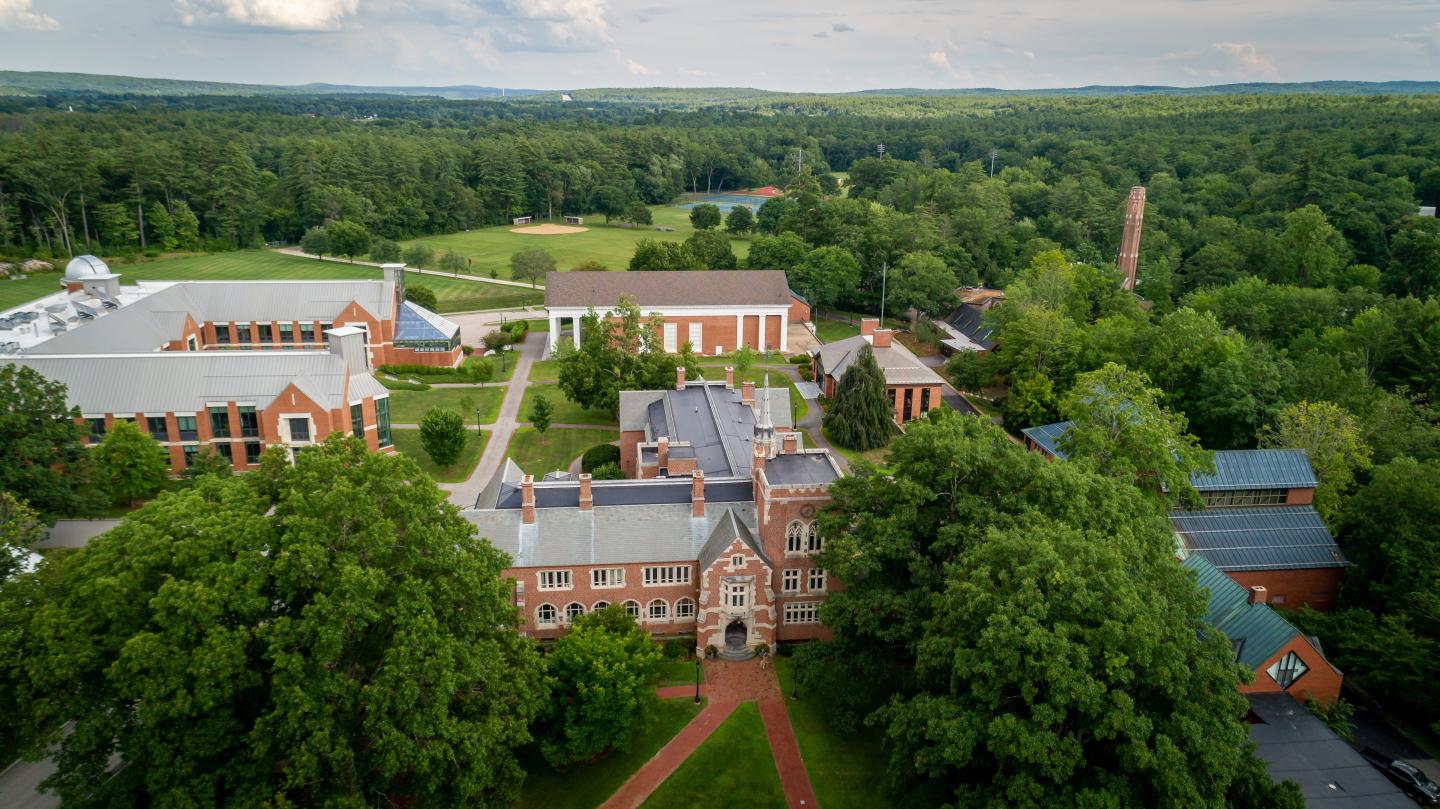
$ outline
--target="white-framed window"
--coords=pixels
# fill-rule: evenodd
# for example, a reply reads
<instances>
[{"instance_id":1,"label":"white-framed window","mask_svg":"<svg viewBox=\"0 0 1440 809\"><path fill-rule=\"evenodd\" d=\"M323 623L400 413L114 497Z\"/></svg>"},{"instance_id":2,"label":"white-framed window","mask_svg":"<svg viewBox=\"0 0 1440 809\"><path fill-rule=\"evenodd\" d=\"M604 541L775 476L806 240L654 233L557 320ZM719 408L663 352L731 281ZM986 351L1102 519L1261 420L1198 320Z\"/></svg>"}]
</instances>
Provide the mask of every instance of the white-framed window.
<instances>
[{"instance_id":1,"label":"white-framed window","mask_svg":"<svg viewBox=\"0 0 1440 809\"><path fill-rule=\"evenodd\" d=\"M744 557L741 555L736 555L731 557L731 566L737 568L743 567L745 563Z\"/></svg>"},{"instance_id":2,"label":"white-framed window","mask_svg":"<svg viewBox=\"0 0 1440 809\"><path fill-rule=\"evenodd\" d=\"M554 605L547 603L539 606L536 611L536 621L538 626L547 627L553 626L557 623L558 615L558 611Z\"/></svg>"},{"instance_id":3,"label":"white-framed window","mask_svg":"<svg viewBox=\"0 0 1440 809\"><path fill-rule=\"evenodd\" d=\"M624 586L624 568L600 568L592 570L592 588L612 588Z\"/></svg>"},{"instance_id":4,"label":"white-framed window","mask_svg":"<svg viewBox=\"0 0 1440 809\"><path fill-rule=\"evenodd\" d=\"M663 324L663 350L668 353L674 353L678 351L677 338L678 329L676 324L672 322L667 322Z\"/></svg>"},{"instance_id":5,"label":"white-framed window","mask_svg":"<svg viewBox=\"0 0 1440 809\"><path fill-rule=\"evenodd\" d=\"M642 577L644 586L664 586L682 584L689 584L691 580L691 568L687 565L677 565L675 566L647 566L642 569Z\"/></svg>"},{"instance_id":6,"label":"white-framed window","mask_svg":"<svg viewBox=\"0 0 1440 809\"><path fill-rule=\"evenodd\" d=\"M804 541L805 529L804 524L799 521L793 521L787 527L785 553L788 555L798 555L804 553Z\"/></svg>"},{"instance_id":7,"label":"white-framed window","mask_svg":"<svg viewBox=\"0 0 1440 809\"><path fill-rule=\"evenodd\" d=\"M600 611L606 609L610 606L609 602L601 600L594 603L591 607L592 612L596 611Z\"/></svg>"},{"instance_id":8,"label":"white-framed window","mask_svg":"<svg viewBox=\"0 0 1440 809\"><path fill-rule=\"evenodd\" d=\"M667 602L662 599L655 599L648 603L647 613L650 620L655 621L666 620L668 617L669 606Z\"/></svg>"},{"instance_id":9,"label":"white-framed window","mask_svg":"<svg viewBox=\"0 0 1440 809\"><path fill-rule=\"evenodd\" d=\"M818 536L816 524L813 522L808 525L808 553L815 554L823 551L823 539Z\"/></svg>"},{"instance_id":10,"label":"white-framed window","mask_svg":"<svg viewBox=\"0 0 1440 809\"><path fill-rule=\"evenodd\" d=\"M1282 689L1287 689L1297 681L1307 672L1308 668L1298 655L1292 651L1268 667L1266 671Z\"/></svg>"},{"instance_id":11,"label":"white-framed window","mask_svg":"<svg viewBox=\"0 0 1440 809\"><path fill-rule=\"evenodd\" d=\"M785 569L782 575L782 589L784 592L791 593L799 592L800 588L801 572L799 569Z\"/></svg>"},{"instance_id":12,"label":"white-framed window","mask_svg":"<svg viewBox=\"0 0 1440 809\"><path fill-rule=\"evenodd\" d=\"M688 340L693 351L697 353L703 354L704 343L703 342L703 323L697 321L688 323Z\"/></svg>"},{"instance_id":13,"label":"white-framed window","mask_svg":"<svg viewBox=\"0 0 1440 809\"><path fill-rule=\"evenodd\" d=\"M826 589L826 583L827 577L825 569L821 568L810 568L808 578L808 589L812 592L824 592Z\"/></svg>"},{"instance_id":14,"label":"white-framed window","mask_svg":"<svg viewBox=\"0 0 1440 809\"><path fill-rule=\"evenodd\" d=\"M696 612L696 606L694 601L689 598L680 598L675 605L675 617L678 619L694 619Z\"/></svg>"},{"instance_id":15,"label":"white-framed window","mask_svg":"<svg viewBox=\"0 0 1440 809\"><path fill-rule=\"evenodd\" d=\"M819 622L818 613L819 602L793 602L784 604L783 613L783 621L787 624L811 624Z\"/></svg>"},{"instance_id":16,"label":"white-framed window","mask_svg":"<svg viewBox=\"0 0 1440 809\"><path fill-rule=\"evenodd\" d=\"M537 589L542 590L558 590L571 589L571 570L542 570L537 573Z\"/></svg>"},{"instance_id":17,"label":"white-framed window","mask_svg":"<svg viewBox=\"0 0 1440 809\"><path fill-rule=\"evenodd\" d=\"M585 614L585 609L584 605L578 602L571 602L565 608L565 614L566 622L570 623L574 621Z\"/></svg>"},{"instance_id":18,"label":"white-framed window","mask_svg":"<svg viewBox=\"0 0 1440 809\"><path fill-rule=\"evenodd\" d=\"M639 602L632 599L624 602L623 605L628 615L634 619L639 620L641 616L641 606Z\"/></svg>"},{"instance_id":19,"label":"white-framed window","mask_svg":"<svg viewBox=\"0 0 1440 809\"><path fill-rule=\"evenodd\" d=\"M736 608L742 608L746 606L748 602L748 585L744 583L731 583L727 585L727 595L726 602L729 607Z\"/></svg>"}]
</instances>

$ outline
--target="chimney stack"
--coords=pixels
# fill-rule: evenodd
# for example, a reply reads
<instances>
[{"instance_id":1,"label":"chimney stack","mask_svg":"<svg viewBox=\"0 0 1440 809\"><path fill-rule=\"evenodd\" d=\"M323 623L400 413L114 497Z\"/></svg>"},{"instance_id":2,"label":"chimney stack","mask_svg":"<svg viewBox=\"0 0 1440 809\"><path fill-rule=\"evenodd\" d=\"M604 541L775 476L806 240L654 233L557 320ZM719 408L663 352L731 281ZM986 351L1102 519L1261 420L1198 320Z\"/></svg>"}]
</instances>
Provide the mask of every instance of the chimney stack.
<instances>
[{"instance_id":1,"label":"chimney stack","mask_svg":"<svg viewBox=\"0 0 1440 809\"><path fill-rule=\"evenodd\" d=\"M669 442L667 436L660 436L657 441L657 461L659 469L665 470L668 477L668 450Z\"/></svg>"},{"instance_id":2,"label":"chimney stack","mask_svg":"<svg viewBox=\"0 0 1440 809\"><path fill-rule=\"evenodd\" d=\"M1137 186L1130 189L1117 265L1123 276L1122 288L1131 292L1135 289L1140 241L1146 194L1146 187Z\"/></svg>"},{"instance_id":3,"label":"chimney stack","mask_svg":"<svg viewBox=\"0 0 1440 809\"><path fill-rule=\"evenodd\" d=\"M691 494L692 512L692 517L703 517L705 513L704 482L704 475L703 470L697 469L693 472L692 479L692 490Z\"/></svg>"},{"instance_id":4,"label":"chimney stack","mask_svg":"<svg viewBox=\"0 0 1440 809\"><path fill-rule=\"evenodd\" d=\"M872 341L873 348L889 347L892 343L894 332L890 329L876 329L871 333Z\"/></svg>"},{"instance_id":5,"label":"chimney stack","mask_svg":"<svg viewBox=\"0 0 1440 809\"><path fill-rule=\"evenodd\" d=\"M406 299L405 290L405 263L387 263L381 265L384 280L394 284L395 294L395 300L397 305Z\"/></svg>"},{"instance_id":6,"label":"chimney stack","mask_svg":"<svg viewBox=\"0 0 1440 809\"><path fill-rule=\"evenodd\" d=\"M752 469L757 472L763 470L765 467L769 451L764 442L756 440L752 442L753 453L752 458Z\"/></svg>"},{"instance_id":7,"label":"chimney stack","mask_svg":"<svg viewBox=\"0 0 1440 809\"><path fill-rule=\"evenodd\" d=\"M1250 596L1249 600L1251 604L1266 604L1268 600L1267 590L1264 586L1258 585L1250 587Z\"/></svg>"},{"instance_id":8,"label":"chimney stack","mask_svg":"<svg viewBox=\"0 0 1440 809\"><path fill-rule=\"evenodd\" d=\"M351 374L365 373L369 368L368 352L365 344L366 332L355 326L343 326L324 331L329 343L329 352L342 358Z\"/></svg>"},{"instance_id":9,"label":"chimney stack","mask_svg":"<svg viewBox=\"0 0 1440 809\"><path fill-rule=\"evenodd\" d=\"M797 433L791 432L783 433L782 440L782 453L788 455L797 454L799 449L799 438Z\"/></svg>"},{"instance_id":10,"label":"chimney stack","mask_svg":"<svg viewBox=\"0 0 1440 809\"><path fill-rule=\"evenodd\" d=\"M755 393L755 383L752 381L744 381L742 385L742 395L741 400L743 404L752 405L756 402Z\"/></svg>"},{"instance_id":11,"label":"chimney stack","mask_svg":"<svg viewBox=\"0 0 1440 809\"><path fill-rule=\"evenodd\" d=\"M684 366L676 366L676 374L675 391L683 391L686 386L686 374Z\"/></svg>"},{"instance_id":12,"label":"chimney stack","mask_svg":"<svg viewBox=\"0 0 1440 809\"><path fill-rule=\"evenodd\" d=\"M734 390L734 366L725 366L725 388L728 390Z\"/></svg>"},{"instance_id":13,"label":"chimney stack","mask_svg":"<svg viewBox=\"0 0 1440 809\"><path fill-rule=\"evenodd\" d=\"M536 520L534 481L533 475L527 474L521 480L522 512L522 523L527 524L534 524Z\"/></svg>"},{"instance_id":14,"label":"chimney stack","mask_svg":"<svg viewBox=\"0 0 1440 809\"><path fill-rule=\"evenodd\" d=\"M588 473L580 473L578 477L580 486L578 506L580 510L592 510L593 506L592 485L592 476Z\"/></svg>"},{"instance_id":15,"label":"chimney stack","mask_svg":"<svg viewBox=\"0 0 1440 809\"><path fill-rule=\"evenodd\" d=\"M879 326L879 318L862 318L860 321L860 334L863 336L872 334Z\"/></svg>"}]
</instances>

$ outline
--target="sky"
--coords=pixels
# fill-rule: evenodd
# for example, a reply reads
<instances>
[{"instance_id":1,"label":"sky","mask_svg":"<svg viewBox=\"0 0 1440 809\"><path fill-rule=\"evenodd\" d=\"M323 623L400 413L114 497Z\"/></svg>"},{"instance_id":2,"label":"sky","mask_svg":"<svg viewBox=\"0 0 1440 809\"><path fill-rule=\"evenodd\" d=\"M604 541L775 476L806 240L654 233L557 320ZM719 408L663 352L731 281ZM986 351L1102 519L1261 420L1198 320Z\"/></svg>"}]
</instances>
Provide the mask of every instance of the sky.
<instances>
[{"instance_id":1,"label":"sky","mask_svg":"<svg viewBox=\"0 0 1440 809\"><path fill-rule=\"evenodd\" d=\"M893 87L995 87L1009 89L1137 84L1196 85L1249 81L1440 79L1440 0L935 0L891 0L879 3L797 0L428 0L0 0L0 69L63 71L266 84L481 85L544 89L633 86L741 86L786 91L832 92Z\"/></svg>"}]
</instances>

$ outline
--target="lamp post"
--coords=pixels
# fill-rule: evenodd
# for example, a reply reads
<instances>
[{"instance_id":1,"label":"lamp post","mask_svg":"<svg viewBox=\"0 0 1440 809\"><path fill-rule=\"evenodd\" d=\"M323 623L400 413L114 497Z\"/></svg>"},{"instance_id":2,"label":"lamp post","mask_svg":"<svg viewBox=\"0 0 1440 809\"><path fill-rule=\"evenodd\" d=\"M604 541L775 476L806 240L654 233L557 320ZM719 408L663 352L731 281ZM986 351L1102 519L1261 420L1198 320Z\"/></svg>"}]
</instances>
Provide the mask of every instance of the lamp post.
<instances>
[{"instance_id":1,"label":"lamp post","mask_svg":"<svg viewBox=\"0 0 1440 809\"><path fill-rule=\"evenodd\" d=\"M477 407L475 411L477 430L477 436L483 437L483 432L481 428L481 410Z\"/></svg>"},{"instance_id":2,"label":"lamp post","mask_svg":"<svg viewBox=\"0 0 1440 809\"><path fill-rule=\"evenodd\" d=\"M791 661L792 683L791 699L793 700L798 699L798 667L792 657Z\"/></svg>"},{"instance_id":3,"label":"lamp post","mask_svg":"<svg viewBox=\"0 0 1440 809\"><path fill-rule=\"evenodd\" d=\"M696 670L694 703L698 705L701 701L700 687L701 667L701 658L698 652L694 655Z\"/></svg>"}]
</instances>

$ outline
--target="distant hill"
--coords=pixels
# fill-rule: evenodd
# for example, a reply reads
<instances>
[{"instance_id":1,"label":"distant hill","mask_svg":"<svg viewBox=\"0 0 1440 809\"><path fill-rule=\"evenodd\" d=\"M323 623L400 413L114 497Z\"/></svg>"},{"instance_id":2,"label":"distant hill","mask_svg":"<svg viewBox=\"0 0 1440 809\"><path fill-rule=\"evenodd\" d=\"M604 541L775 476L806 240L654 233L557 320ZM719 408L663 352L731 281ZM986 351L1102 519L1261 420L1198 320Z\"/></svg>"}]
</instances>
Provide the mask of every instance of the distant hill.
<instances>
[{"instance_id":1,"label":"distant hill","mask_svg":"<svg viewBox=\"0 0 1440 809\"><path fill-rule=\"evenodd\" d=\"M458 100L502 97L502 88L469 85L434 87L422 87L343 85L317 83L295 86L230 83L74 73L12 71L0 71L0 95L41 95L49 93L89 93L123 95L173 96L218 95L232 96L353 94L358 95L392 95L445 98ZM504 96L525 97L544 92L539 90L505 88Z\"/></svg>"},{"instance_id":2,"label":"distant hill","mask_svg":"<svg viewBox=\"0 0 1440 809\"><path fill-rule=\"evenodd\" d=\"M1317 93L1334 95L1421 94L1440 93L1440 81L1398 81L1376 82L1350 81L1318 81L1287 83L1239 83L1193 87L1150 85L1119 86L1093 85L1083 87L1016 90L993 88L921 89L913 88L878 89L858 91L849 95L910 96L916 97L937 96L1088 96L1095 97L1155 94L1172 95L1220 95Z\"/></svg>"}]
</instances>

